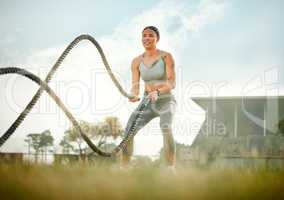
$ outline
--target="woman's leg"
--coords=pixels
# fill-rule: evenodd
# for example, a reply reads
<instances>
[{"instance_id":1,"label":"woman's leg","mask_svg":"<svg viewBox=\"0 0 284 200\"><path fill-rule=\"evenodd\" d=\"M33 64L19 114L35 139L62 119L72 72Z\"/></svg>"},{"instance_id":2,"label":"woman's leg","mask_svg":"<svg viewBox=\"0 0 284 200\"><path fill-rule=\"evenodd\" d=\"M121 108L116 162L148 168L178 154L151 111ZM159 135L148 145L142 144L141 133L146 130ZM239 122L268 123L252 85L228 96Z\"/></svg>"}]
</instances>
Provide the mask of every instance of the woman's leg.
<instances>
[{"instance_id":1,"label":"woman's leg","mask_svg":"<svg viewBox=\"0 0 284 200\"><path fill-rule=\"evenodd\" d=\"M148 104L148 105L142 113L141 118L137 121L138 125L136 128L136 133L154 118L157 116L152 112L150 104ZM122 151L122 165L126 166L127 165L129 164L131 157L133 153L133 148L134 144L133 137L128 143L126 147ZM131 127L131 126L135 119L137 114L138 114L138 111L137 111L142 101L141 102L138 106L133 112L130 117L128 121L125 130L124 135L125 137L128 133Z\"/></svg>"},{"instance_id":2,"label":"woman's leg","mask_svg":"<svg viewBox=\"0 0 284 200\"><path fill-rule=\"evenodd\" d=\"M172 127L172 123L175 110L176 106L176 101L171 100L166 102L161 105L160 114L160 127L163 134L164 156L166 161L167 165L172 166L176 165L175 164L176 154L176 147L175 142L173 136Z\"/></svg>"},{"instance_id":3,"label":"woman's leg","mask_svg":"<svg viewBox=\"0 0 284 200\"><path fill-rule=\"evenodd\" d=\"M167 165L171 166L175 165L176 153L176 148L175 143L172 132L172 129L162 129L163 135L164 155Z\"/></svg>"}]
</instances>

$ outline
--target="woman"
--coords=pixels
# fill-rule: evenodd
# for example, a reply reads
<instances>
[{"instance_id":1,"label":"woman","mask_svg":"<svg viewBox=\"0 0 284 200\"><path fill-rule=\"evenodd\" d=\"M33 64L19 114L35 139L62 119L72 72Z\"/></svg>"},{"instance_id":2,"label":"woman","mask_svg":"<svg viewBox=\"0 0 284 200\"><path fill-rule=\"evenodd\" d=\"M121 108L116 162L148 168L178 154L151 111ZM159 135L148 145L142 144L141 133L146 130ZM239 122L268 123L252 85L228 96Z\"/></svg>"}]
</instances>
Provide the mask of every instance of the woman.
<instances>
[{"instance_id":1,"label":"woman","mask_svg":"<svg viewBox=\"0 0 284 200\"><path fill-rule=\"evenodd\" d=\"M168 166L174 168L175 160L175 143L173 138L171 125L176 105L176 101L170 90L175 89L175 80L174 59L170 53L157 49L156 46L160 38L159 30L153 26L146 26L142 32L142 42L145 49L144 53L133 59L131 66L132 76L132 86L131 93L134 97L129 100L132 102L136 102L140 100L138 96L139 94L139 89L140 75L145 83L144 94L143 98L149 98L150 102L143 113L137 129L137 132L155 117L160 117L160 126L163 134L164 152L165 159ZM133 140L131 140L123 151L122 156L122 163L124 167L129 163L133 150ZM135 117L138 106L131 116L127 124L125 133L127 133Z\"/></svg>"}]
</instances>

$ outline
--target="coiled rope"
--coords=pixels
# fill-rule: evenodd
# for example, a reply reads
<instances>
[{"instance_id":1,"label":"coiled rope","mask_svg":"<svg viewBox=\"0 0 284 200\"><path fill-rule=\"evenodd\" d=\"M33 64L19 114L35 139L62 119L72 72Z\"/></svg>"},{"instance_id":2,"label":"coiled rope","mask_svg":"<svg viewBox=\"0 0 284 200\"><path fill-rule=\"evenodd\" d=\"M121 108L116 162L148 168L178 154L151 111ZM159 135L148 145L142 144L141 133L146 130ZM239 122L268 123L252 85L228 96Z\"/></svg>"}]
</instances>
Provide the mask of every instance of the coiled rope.
<instances>
[{"instance_id":1,"label":"coiled rope","mask_svg":"<svg viewBox=\"0 0 284 200\"><path fill-rule=\"evenodd\" d=\"M64 113L68 118L76 129L77 129L84 140L92 150L102 156L108 157L113 156L119 152L122 149L126 147L129 140L132 139L137 132L137 127L144 109L150 101L148 98L144 98L141 103L135 116L133 123L132 123L128 132L119 145L114 148L111 152L105 152L99 149L87 136L82 130L79 124L63 103L59 98L48 85L48 83L52 78L52 77L63 61L69 53L80 41L84 40L88 40L95 46L98 51L100 55L104 65L109 75L121 94L129 99L133 97L126 92L121 86L115 77L108 63L104 53L101 47L97 41L93 37L89 35L80 35L71 42L56 61L43 82L40 78L24 69L14 67L0 68L0 75L13 74L18 74L28 78L33 81L40 85L40 87L29 103L21 113L4 134L0 137L0 148L15 131L23 121L27 115L39 99L43 91L46 91L49 95L56 103L60 107Z\"/></svg>"}]
</instances>

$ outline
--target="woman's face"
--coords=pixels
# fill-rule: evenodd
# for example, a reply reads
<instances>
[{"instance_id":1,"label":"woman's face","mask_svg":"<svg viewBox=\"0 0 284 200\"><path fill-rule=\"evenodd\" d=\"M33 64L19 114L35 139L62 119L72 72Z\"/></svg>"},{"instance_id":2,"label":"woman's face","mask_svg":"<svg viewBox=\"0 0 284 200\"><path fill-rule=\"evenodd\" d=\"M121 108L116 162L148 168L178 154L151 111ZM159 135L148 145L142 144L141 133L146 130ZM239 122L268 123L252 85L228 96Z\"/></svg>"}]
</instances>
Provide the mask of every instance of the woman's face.
<instances>
[{"instance_id":1,"label":"woman's face","mask_svg":"<svg viewBox=\"0 0 284 200\"><path fill-rule=\"evenodd\" d=\"M142 43L145 49L150 49L155 48L158 41L158 38L156 34L153 30L149 29L147 29L142 32Z\"/></svg>"}]
</instances>

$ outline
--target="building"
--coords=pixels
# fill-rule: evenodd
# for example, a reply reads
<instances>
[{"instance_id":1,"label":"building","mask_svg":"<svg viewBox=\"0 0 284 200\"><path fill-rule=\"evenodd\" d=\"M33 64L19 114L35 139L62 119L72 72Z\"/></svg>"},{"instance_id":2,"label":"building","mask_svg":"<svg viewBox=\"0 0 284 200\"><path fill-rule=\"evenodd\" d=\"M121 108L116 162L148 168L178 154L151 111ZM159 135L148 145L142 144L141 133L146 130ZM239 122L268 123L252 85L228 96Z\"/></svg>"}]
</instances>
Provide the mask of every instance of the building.
<instances>
[{"instance_id":1,"label":"building","mask_svg":"<svg viewBox=\"0 0 284 200\"><path fill-rule=\"evenodd\" d=\"M202 109L206 111L206 120L201 129L199 133L206 136L213 135L223 135L235 137L241 136L254 135L274 135L278 130L277 125L280 119L284 119L284 96L251 96L247 97L195 97L191 99L199 105Z\"/></svg>"},{"instance_id":2,"label":"building","mask_svg":"<svg viewBox=\"0 0 284 200\"><path fill-rule=\"evenodd\" d=\"M235 163L236 159L241 160L237 163L243 163L243 159L255 165L256 160L265 163L265 165L270 165L268 162L277 163L272 166L284 166L283 158L284 156L284 137L279 133L278 126L279 121L284 119L284 96L254 96L242 97L193 97L192 100L199 105L202 109L206 111L206 118L195 140L187 152L186 158L191 161L195 160L204 164L217 159L221 159Z\"/></svg>"}]
</instances>

